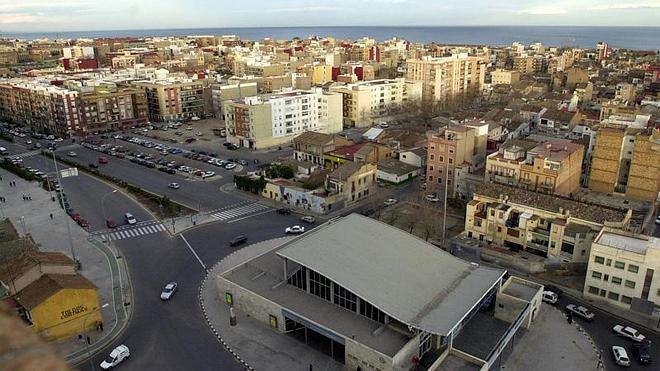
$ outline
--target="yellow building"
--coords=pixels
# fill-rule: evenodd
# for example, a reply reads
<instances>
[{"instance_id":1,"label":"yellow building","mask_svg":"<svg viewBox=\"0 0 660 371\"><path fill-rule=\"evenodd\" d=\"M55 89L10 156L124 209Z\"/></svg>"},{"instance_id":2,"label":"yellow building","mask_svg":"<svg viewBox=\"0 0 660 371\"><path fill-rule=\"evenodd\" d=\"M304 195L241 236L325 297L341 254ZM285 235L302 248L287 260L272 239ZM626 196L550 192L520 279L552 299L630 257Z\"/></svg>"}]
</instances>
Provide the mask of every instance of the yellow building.
<instances>
[{"instance_id":1,"label":"yellow building","mask_svg":"<svg viewBox=\"0 0 660 371\"><path fill-rule=\"evenodd\" d=\"M627 309L631 307L634 298L657 306L660 302L660 243L660 239L648 236L635 234L608 228L604 228L595 239L592 245L584 286L584 295L588 298L606 302Z\"/></svg>"},{"instance_id":2,"label":"yellow building","mask_svg":"<svg viewBox=\"0 0 660 371\"><path fill-rule=\"evenodd\" d=\"M496 71L491 72L491 85L509 85L514 84L518 82L520 78L520 71L514 71L499 69L494 70Z\"/></svg>"},{"instance_id":3,"label":"yellow building","mask_svg":"<svg viewBox=\"0 0 660 371\"><path fill-rule=\"evenodd\" d=\"M406 79L412 81L422 81L422 98L426 101L443 101L461 95L478 93L482 89L484 84L487 58L483 56L469 56L466 52L446 57L435 58L426 56L421 59L410 59L406 61L407 66Z\"/></svg>"},{"instance_id":4,"label":"yellow building","mask_svg":"<svg viewBox=\"0 0 660 371\"><path fill-rule=\"evenodd\" d=\"M616 228L625 228L630 221L632 212L586 204L566 198L534 192L501 184L485 183L474 192L473 200L469 202L466 209L465 232L470 237L516 251L525 250L535 254L568 263L587 263L592 240L604 225Z\"/></svg>"},{"instance_id":5,"label":"yellow building","mask_svg":"<svg viewBox=\"0 0 660 371\"><path fill-rule=\"evenodd\" d=\"M298 70L306 74L311 78L311 85L321 85L327 82L332 81L332 67L333 66L319 63L315 63L299 67Z\"/></svg>"},{"instance_id":6,"label":"yellow building","mask_svg":"<svg viewBox=\"0 0 660 371\"><path fill-rule=\"evenodd\" d=\"M24 319L30 323L33 330L45 338L51 340L68 337L96 327L97 322L102 321L100 310L97 288L92 282L80 275L46 274L26 287L13 297L24 310Z\"/></svg>"}]
</instances>

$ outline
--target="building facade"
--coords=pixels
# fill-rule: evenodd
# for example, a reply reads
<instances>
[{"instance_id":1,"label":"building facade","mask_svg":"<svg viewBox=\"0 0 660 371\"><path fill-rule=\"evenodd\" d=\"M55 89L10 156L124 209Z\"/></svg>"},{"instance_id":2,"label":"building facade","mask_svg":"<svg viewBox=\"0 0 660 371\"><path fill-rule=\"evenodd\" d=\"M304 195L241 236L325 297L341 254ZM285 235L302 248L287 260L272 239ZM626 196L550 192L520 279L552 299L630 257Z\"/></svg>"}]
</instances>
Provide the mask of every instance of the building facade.
<instances>
[{"instance_id":1,"label":"building facade","mask_svg":"<svg viewBox=\"0 0 660 371\"><path fill-rule=\"evenodd\" d=\"M324 92L320 89L314 89L309 91L292 91L269 95L263 95L238 99L224 102L224 117L229 141L243 147L262 149L289 143L298 135L306 131L314 131L329 134L337 133L342 130L341 107L341 94Z\"/></svg>"},{"instance_id":2,"label":"building facade","mask_svg":"<svg viewBox=\"0 0 660 371\"><path fill-rule=\"evenodd\" d=\"M150 120L154 122L158 122L182 120L187 120L195 117L200 118L205 117L206 113L211 111L208 107L207 100L211 101L211 94L210 90L207 86L208 82L201 80L191 80L165 79L167 80L147 81L134 82L135 86L145 89Z\"/></svg>"},{"instance_id":3,"label":"building facade","mask_svg":"<svg viewBox=\"0 0 660 371\"><path fill-rule=\"evenodd\" d=\"M406 79L412 81L422 81L422 99L427 102L444 101L459 96L471 94L478 94L483 88L486 69L486 58L481 56L468 56L465 52L448 57L424 57L420 59L407 59Z\"/></svg>"}]
</instances>

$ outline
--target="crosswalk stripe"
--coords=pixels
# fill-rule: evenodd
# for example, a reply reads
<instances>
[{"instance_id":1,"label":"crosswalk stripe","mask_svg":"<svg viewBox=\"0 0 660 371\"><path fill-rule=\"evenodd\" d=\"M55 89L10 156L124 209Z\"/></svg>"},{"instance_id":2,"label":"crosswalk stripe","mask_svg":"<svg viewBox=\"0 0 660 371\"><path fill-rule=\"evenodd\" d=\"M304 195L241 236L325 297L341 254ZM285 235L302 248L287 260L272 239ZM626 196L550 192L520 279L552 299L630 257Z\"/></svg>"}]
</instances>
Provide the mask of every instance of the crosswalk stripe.
<instances>
[{"instance_id":1,"label":"crosswalk stripe","mask_svg":"<svg viewBox=\"0 0 660 371\"><path fill-rule=\"evenodd\" d=\"M155 228L159 231L164 231L165 229L164 225L163 224L159 224L154 227Z\"/></svg>"},{"instance_id":2,"label":"crosswalk stripe","mask_svg":"<svg viewBox=\"0 0 660 371\"><path fill-rule=\"evenodd\" d=\"M127 238L128 236L126 231L121 231L120 234L122 238L123 240L123 238Z\"/></svg>"},{"instance_id":3,"label":"crosswalk stripe","mask_svg":"<svg viewBox=\"0 0 660 371\"><path fill-rule=\"evenodd\" d=\"M140 227L142 228L138 228L137 231L141 234L139 235L149 234L145 231L146 227Z\"/></svg>"}]
</instances>

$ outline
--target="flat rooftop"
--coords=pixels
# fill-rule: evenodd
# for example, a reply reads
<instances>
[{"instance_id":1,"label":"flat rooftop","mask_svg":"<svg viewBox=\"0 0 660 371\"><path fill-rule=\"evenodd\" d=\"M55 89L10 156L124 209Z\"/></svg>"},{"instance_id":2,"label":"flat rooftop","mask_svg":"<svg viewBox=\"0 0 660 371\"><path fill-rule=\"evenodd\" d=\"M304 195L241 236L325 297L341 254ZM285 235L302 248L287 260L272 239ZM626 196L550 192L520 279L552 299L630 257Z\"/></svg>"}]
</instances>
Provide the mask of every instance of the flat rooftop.
<instances>
[{"instance_id":1,"label":"flat rooftop","mask_svg":"<svg viewBox=\"0 0 660 371\"><path fill-rule=\"evenodd\" d=\"M652 248L660 249L660 238L647 236L646 238L637 238L630 236L608 232L604 232L599 236L595 242L602 245L618 248L627 251L640 254L646 254L647 249Z\"/></svg>"},{"instance_id":2,"label":"flat rooftop","mask_svg":"<svg viewBox=\"0 0 660 371\"><path fill-rule=\"evenodd\" d=\"M505 294L519 298L525 300L529 302L533 299L537 292L537 289L534 288L515 281L510 281L510 282L503 291Z\"/></svg>"},{"instance_id":3,"label":"flat rooftop","mask_svg":"<svg viewBox=\"0 0 660 371\"><path fill-rule=\"evenodd\" d=\"M509 328L510 324L496 318L490 314L481 312L477 312L474 316L463 328L460 333L453 341L453 347L480 359L486 360L491 351Z\"/></svg>"}]
</instances>

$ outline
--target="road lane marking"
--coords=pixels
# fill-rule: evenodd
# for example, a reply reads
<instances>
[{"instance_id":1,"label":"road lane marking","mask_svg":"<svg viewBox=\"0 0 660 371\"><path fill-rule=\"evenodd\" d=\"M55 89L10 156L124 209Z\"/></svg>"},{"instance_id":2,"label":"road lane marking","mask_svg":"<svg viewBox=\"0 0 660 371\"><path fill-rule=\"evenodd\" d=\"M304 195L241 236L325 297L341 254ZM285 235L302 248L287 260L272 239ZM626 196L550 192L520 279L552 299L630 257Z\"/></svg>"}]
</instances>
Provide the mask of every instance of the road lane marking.
<instances>
[{"instance_id":1,"label":"road lane marking","mask_svg":"<svg viewBox=\"0 0 660 371\"><path fill-rule=\"evenodd\" d=\"M273 210L267 210L262 212L254 214L253 214L237 219L232 220L226 223L229 224L233 223L250 218L268 213L272 211Z\"/></svg>"},{"instance_id":2,"label":"road lane marking","mask_svg":"<svg viewBox=\"0 0 660 371\"><path fill-rule=\"evenodd\" d=\"M202 267L205 271L208 269L195 251L185 238L183 234L179 234L181 238L188 247L189 249L196 258Z\"/></svg>"}]
</instances>

